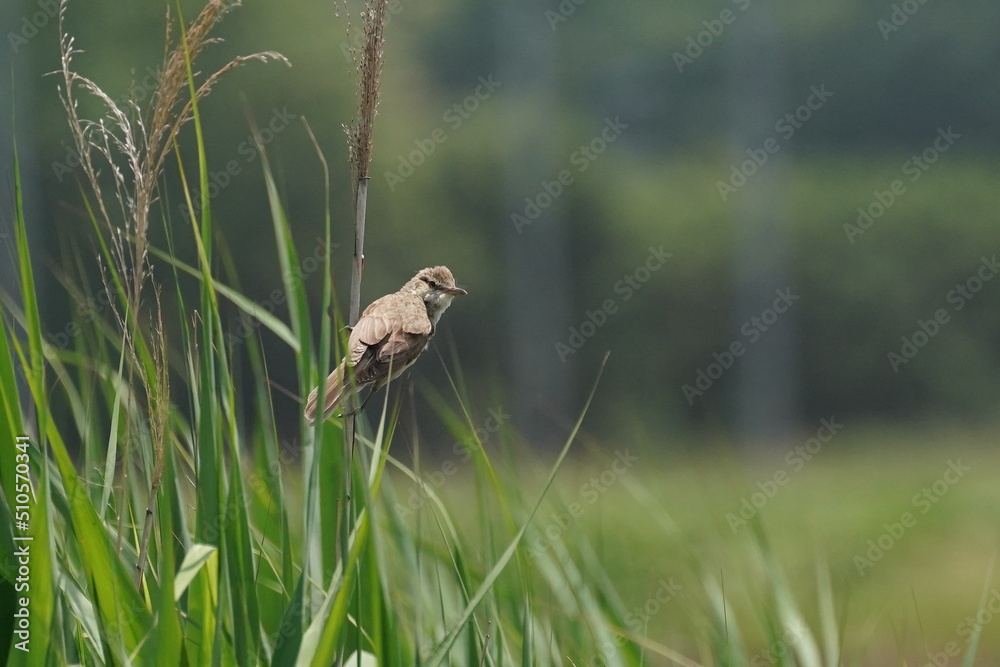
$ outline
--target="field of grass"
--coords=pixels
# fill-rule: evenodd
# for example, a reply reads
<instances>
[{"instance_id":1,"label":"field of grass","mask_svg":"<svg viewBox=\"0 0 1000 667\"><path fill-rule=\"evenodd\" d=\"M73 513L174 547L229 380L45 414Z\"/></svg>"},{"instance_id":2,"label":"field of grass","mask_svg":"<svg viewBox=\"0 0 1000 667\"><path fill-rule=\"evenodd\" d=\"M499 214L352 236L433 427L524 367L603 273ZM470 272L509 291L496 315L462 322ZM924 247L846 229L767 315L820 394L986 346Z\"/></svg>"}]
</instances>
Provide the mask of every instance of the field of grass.
<instances>
[{"instance_id":1,"label":"field of grass","mask_svg":"<svg viewBox=\"0 0 1000 667\"><path fill-rule=\"evenodd\" d=\"M697 657L698 640L711 634L710 580L723 589L732 613L730 630L738 629L747 645L746 664L782 664L781 650L795 651L796 631L775 644L767 619L774 604L773 579L754 533L757 520L808 626L822 628L821 580L828 572L844 665L961 664L979 618L984 627L976 664L993 664L1000 655L1000 625L991 623L1000 612L1000 584L988 585L988 605L980 615L981 598L1000 542L1000 465L988 432L925 431L908 434L848 425L811 455L806 437L771 449L772 455L743 461L736 452L714 446L707 452L690 446L685 454L667 455L653 443L617 449L610 443L567 464L527 536L527 553L535 558L563 547L575 554L593 549L628 614L624 618L659 643ZM473 479L457 475L440 490L457 514L475 492ZM617 454L628 449L636 461L623 475L611 475ZM473 513L459 522L473 532L483 522ZM532 479L533 466L519 472L519 478ZM668 664L650 654L646 664Z\"/></svg>"},{"instance_id":2,"label":"field of grass","mask_svg":"<svg viewBox=\"0 0 1000 667\"><path fill-rule=\"evenodd\" d=\"M225 664L330 665L362 649L383 665L654 664L786 665L990 664L1000 653L994 616L999 595L990 577L999 539L997 468L989 434L923 430L906 435L835 421L813 441L810 433L747 460L718 443L606 443L572 431L559 457L543 459L506 424L484 429L490 406L470 405L457 364L450 364L454 385L431 400L456 445L420 459L413 430L398 418L396 402L370 406L352 456L337 419L317 429L301 423L297 440L278 440L266 363L249 339L253 391L244 404L230 362L234 345L221 324L219 301L228 300L260 319L261 326L298 347L303 396L329 366L330 321L314 354L303 288L291 270L284 290L292 313L291 327L258 309L214 274L205 252L196 268L153 248L167 266L199 278L199 303L186 306L176 286L179 307L198 312L169 344L155 322L119 330L113 317L84 327L67 350L51 345L42 334L23 213L18 213L20 300L6 294L0 349L3 585L10 609L27 609L29 622L14 624L7 664ZM292 236L265 163L280 262L297 266ZM119 309L127 309L130 296L109 250L108 265ZM208 247L207 205L190 230ZM14 537L32 537L30 557L22 564ZM34 494L22 495L26 461Z\"/></svg>"},{"instance_id":3,"label":"field of grass","mask_svg":"<svg viewBox=\"0 0 1000 667\"><path fill-rule=\"evenodd\" d=\"M72 70L73 41L63 38L63 94L88 187L80 189L106 284L86 284L82 256L71 251L53 273L77 308L64 345L46 337L36 285L43 277L33 260L16 157L12 174L18 293L0 295L0 609L0 652L10 665L333 665L611 665L974 665L1000 662L1000 586L991 579L1000 538L1000 465L990 433L922 430L907 434L834 421L747 459L721 443L598 440L586 432L586 414L601 374L560 449L542 454L490 410L504 403L474 404L457 360L446 362L451 385L425 397L450 435L449 445L420 441L397 387L371 402L352 439L340 417L312 427L301 416L291 437L279 437L277 392L305 397L337 358L340 325L329 280L321 304L308 303L295 235L261 144L261 167L287 321L242 295L210 206L206 152L197 105L215 79L198 79L193 62L225 7L211 1L167 53L147 127ZM267 333L295 354L298 385L273 386L259 337ZM79 119L74 95L83 90L109 106L102 125ZM236 308L257 324L244 336L227 329L223 308ZM163 170L176 168L185 186L172 202L157 186ZM184 124L192 124L199 151L185 160L174 139ZM170 248L182 234L194 240L197 256L179 258ZM163 227L167 248L150 245L149 227ZM330 276L330 253L325 251L321 275ZM170 216L178 200L189 215ZM95 312L94 294L108 296ZM327 214L324 244L332 240Z\"/></svg>"}]
</instances>

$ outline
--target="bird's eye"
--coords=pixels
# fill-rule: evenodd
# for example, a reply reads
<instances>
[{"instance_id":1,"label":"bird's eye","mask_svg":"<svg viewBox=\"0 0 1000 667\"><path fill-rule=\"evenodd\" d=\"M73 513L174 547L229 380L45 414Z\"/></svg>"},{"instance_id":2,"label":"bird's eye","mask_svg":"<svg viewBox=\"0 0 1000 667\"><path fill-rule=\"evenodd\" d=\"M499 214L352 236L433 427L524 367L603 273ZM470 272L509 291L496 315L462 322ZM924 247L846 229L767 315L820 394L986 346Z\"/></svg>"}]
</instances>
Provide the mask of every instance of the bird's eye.
<instances>
[{"instance_id":1,"label":"bird's eye","mask_svg":"<svg viewBox=\"0 0 1000 667\"><path fill-rule=\"evenodd\" d=\"M431 280L427 282L431 288L435 290L439 288L439 284L435 281Z\"/></svg>"}]
</instances>

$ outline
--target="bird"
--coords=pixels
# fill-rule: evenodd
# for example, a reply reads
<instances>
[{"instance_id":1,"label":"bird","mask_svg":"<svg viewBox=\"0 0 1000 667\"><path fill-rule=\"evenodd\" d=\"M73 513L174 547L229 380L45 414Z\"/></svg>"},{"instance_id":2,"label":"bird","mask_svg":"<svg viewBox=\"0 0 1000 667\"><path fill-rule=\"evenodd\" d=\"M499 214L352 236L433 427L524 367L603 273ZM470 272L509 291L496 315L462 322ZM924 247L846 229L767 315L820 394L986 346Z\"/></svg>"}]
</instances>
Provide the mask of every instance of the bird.
<instances>
[{"instance_id":1,"label":"bird","mask_svg":"<svg viewBox=\"0 0 1000 667\"><path fill-rule=\"evenodd\" d=\"M396 292L379 298L368 306L351 330L346 355L337 368L327 376L322 419L327 420L339 405L352 405L355 397L367 386L372 386L370 396L413 365L435 332L439 320L455 296L469 294L465 289L457 287L452 273L445 265L422 269ZM309 394L304 414L309 424L314 424L318 413L319 386Z\"/></svg>"}]
</instances>

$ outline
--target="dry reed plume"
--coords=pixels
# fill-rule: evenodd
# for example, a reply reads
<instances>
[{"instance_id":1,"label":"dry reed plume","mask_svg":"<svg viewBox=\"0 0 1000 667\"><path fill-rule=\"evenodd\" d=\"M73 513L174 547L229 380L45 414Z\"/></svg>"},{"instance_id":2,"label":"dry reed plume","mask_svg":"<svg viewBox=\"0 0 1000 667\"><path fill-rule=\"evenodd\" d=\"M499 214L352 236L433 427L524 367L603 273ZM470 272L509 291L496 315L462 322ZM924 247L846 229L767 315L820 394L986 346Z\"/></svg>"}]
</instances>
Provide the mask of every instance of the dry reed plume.
<instances>
[{"instance_id":1,"label":"dry reed plume","mask_svg":"<svg viewBox=\"0 0 1000 667\"><path fill-rule=\"evenodd\" d=\"M148 237L150 210L157 197L158 181L181 128L192 119L196 102L207 95L223 74L251 60L289 62L277 52L263 52L235 58L215 72L198 81L194 63L207 46L222 40L210 36L223 17L240 3L236 0L211 0L177 38L172 35L172 19L168 9L163 56L155 89L144 109L133 98L120 106L97 83L73 69L73 56L80 53L64 26L68 0L60 1L59 22L62 84L58 88L83 173L93 200L90 208L111 236L111 254L124 291L124 313L112 302L130 362L129 377L137 373L145 391L151 443L155 461L149 483L150 494L135 576L136 587L141 586L152 525L152 509L161 480L170 401L166 341L158 289L150 320L152 370L147 372L138 352L144 285L152 280L148 254ZM91 96L104 108L97 121L81 117L78 91ZM125 442L122 465L125 476L129 469L129 438ZM119 523L119 547L123 531Z\"/></svg>"},{"instance_id":2,"label":"dry reed plume","mask_svg":"<svg viewBox=\"0 0 1000 667\"><path fill-rule=\"evenodd\" d=\"M364 246L369 169L372 153L374 122L379 101L379 91L384 60L385 26L387 20L388 0L365 0L365 6L361 13L363 41L360 51L351 46L350 50L357 72L356 96L357 100L357 114L351 125L343 125L347 136L349 161L354 177L355 247L349 310L349 323L353 326L360 314L360 286L363 272ZM345 0L340 0L335 3L339 14L343 12L348 21L347 30L351 29Z\"/></svg>"}]
</instances>

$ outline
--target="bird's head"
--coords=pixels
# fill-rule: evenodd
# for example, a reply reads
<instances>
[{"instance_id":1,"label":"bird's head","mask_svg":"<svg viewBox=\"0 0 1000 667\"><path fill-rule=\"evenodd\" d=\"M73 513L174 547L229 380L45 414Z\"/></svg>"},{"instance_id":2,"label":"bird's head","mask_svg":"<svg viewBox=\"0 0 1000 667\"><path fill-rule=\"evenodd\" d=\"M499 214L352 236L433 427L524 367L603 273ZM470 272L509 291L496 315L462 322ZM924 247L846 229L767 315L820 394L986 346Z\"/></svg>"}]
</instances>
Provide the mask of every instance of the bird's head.
<instances>
[{"instance_id":1,"label":"bird's head","mask_svg":"<svg viewBox=\"0 0 1000 667\"><path fill-rule=\"evenodd\" d=\"M419 296L424 302L434 323L450 304L454 296L467 294L466 290L456 286L452 272L446 266L439 266L422 269L402 288Z\"/></svg>"}]
</instances>

